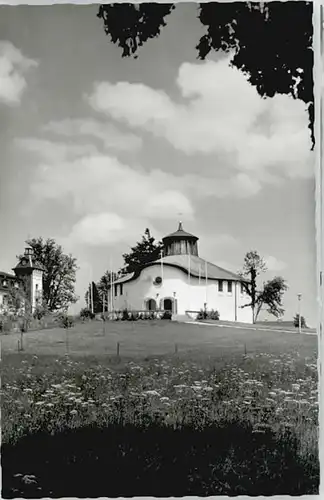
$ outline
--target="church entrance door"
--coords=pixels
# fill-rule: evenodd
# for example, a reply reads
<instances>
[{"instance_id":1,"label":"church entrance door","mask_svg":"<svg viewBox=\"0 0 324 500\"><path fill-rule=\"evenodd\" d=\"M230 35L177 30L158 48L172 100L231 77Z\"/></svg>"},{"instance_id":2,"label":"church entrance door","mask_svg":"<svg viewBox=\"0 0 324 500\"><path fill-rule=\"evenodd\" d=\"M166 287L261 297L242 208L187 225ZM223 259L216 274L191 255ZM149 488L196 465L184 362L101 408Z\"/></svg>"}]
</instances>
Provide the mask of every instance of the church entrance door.
<instances>
[{"instance_id":1,"label":"church entrance door","mask_svg":"<svg viewBox=\"0 0 324 500\"><path fill-rule=\"evenodd\" d=\"M171 311L172 313L173 309L173 303L172 299L166 298L168 299L164 299L164 301L163 306L164 310Z\"/></svg>"},{"instance_id":2,"label":"church entrance door","mask_svg":"<svg viewBox=\"0 0 324 500\"><path fill-rule=\"evenodd\" d=\"M156 311L156 301L153 299L149 299L146 303L146 309L149 311Z\"/></svg>"}]
</instances>

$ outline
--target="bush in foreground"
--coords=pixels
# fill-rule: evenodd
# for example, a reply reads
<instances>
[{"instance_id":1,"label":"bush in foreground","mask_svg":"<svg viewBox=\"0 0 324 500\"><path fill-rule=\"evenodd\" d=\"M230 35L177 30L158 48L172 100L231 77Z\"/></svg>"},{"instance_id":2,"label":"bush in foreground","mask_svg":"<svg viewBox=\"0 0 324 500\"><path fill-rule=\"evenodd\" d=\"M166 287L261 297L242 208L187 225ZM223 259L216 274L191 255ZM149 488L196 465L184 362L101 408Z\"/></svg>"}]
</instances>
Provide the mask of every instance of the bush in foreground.
<instances>
[{"instance_id":1,"label":"bush in foreground","mask_svg":"<svg viewBox=\"0 0 324 500\"><path fill-rule=\"evenodd\" d=\"M236 422L199 429L191 426L183 426L176 429L156 424L152 420L149 425L141 428L131 425L114 425L104 428L87 427L62 433L52 436L47 432L41 432L24 438L14 446L4 444L2 448L3 498L23 497L38 498L45 496L66 497L172 496L197 495L201 496L222 495L297 495L318 493L318 464L303 463L298 455L296 439L287 433L286 439L278 440L270 428L264 428L258 432L251 426ZM29 479L26 485L26 475Z\"/></svg>"},{"instance_id":2,"label":"bush in foreground","mask_svg":"<svg viewBox=\"0 0 324 500\"><path fill-rule=\"evenodd\" d=\"M217 320L217 322L220 318L220 316L219 312L214 310L208 311L201 309L196 318L196 320Z\"/></svg>"},{"instance_id":3,"label":"bush in foreground","mask_svg":"<svg viewBox=\"0 0 324 500\"><path fill-rule=\"evenodd\" d=\"M9 496L106 496L147 495L280 494L316 494L318 487L318 414L317 367L315 357L301 359L292 353L276 355L267 353L241 356L227 363L204 358L201 362L177 356L142 359L136 363L131 361L115 366L105 358L41 357L26 355L9 355L2 367L2 463L4 492ZM151 483L156 490L148 489ZM173 480L173 469L177 482Z\"/></svg>"}]
</instances>

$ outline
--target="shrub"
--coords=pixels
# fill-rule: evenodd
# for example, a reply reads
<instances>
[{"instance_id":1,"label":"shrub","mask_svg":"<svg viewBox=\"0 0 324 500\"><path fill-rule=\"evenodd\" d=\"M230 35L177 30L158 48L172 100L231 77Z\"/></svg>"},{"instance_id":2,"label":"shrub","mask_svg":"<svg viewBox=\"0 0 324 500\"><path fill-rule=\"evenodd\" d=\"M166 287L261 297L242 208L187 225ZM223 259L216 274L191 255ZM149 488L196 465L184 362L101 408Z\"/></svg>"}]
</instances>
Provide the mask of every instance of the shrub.
<instances>
[{"instance_id":1,"label":"shrub","mask_svg":"<svg viewBox=\"0 0 324 500\"><path fill-rule=\"evenodd\" d=\"M61 313L58 319L59 323L59 325L63 328L71 328L73 325L74 327L74 321L73 317L68 315L65 313Z\"/></svg>"},{"instance_id":2,"label":"shrub","mask_svg":"<svg viewBox=\"0 0 324 500\"><path fill-rule=\"evenodd\" d=\"M202 309L201 309L196 318L196 320L207 320L205 319L214 320L219 320L220 318L219 312L216 310L207 311Z\"/></svg>"},{"instance_id":3,"label":"shrub","mask_svg":"<svg viewBox=\"0 0 324 500\"><path fill-rule=\"evenodd\" d=\"M86 308L82 308L80 312L80 317L83 321L88 319L92 319L91 320L95 318L95 315L90 309Z\"/></svg>"},{"instance_id":4,"label":"shrub","mask_svg":"<svg viewBox=\"0 0 324 500\"><path fill-rule=\"evenodd\" d=\"M200 320L207 319L207 312L202 309L201 309L198 314L196 318L196 320Z\"/></svg>"},{"instance_id":5,"label":"shrub","mask_svg":"<svg viewBox=\"0 0 324 500\"><path fill-rule=\"evenodd\" d=\"M47 307L46 305L42 305L36 307L33 313L33 318L39 320L43 319L44 315L45 317L48 312L49 312Z\"/></svg>"},{"instance_id":6,"label":"shrub","mask_svg":"<svg viewBox=\"0 0 324 500\"><path fill-rule=\"evenodd\" d=\"M294 325L297 329L299 326L299 314L296 314L293 321L294 323ZM307 328L306 322L304 316L301 316L301 328Z\"/></svg>"},{"instance_id":7,"label":"shrub","mask_svg":"<svg viewBox=\"0 0 324 500\"><path fill-rule=\"evenodd\" d=\"M215 320L219 320L220 316L218 311L216 309L216 311L212 309L212 310L210 313L206 313L209 315L208 319Z\"/></svg>"},{"instance_id":8,"label":"shrub","mask_svg":"<svg viewBox=\"0 0 324 500\"><path fill-rule=\"evenodd\" d=\"M129 315L129 316L128 320L131 321L137 321L139 318L139 314L136 312L131 312Z\"/></svg>"},{"instance_id":9,"label":"shrub","mask_svg":"<svg viewBox=\"0 0 324 500\"><path fill-rule=\"evenodd\" d=\"M129 320L129 313L126 307L122 312L122 315L121 319L122 321L126 321Z\"/></svg>"},{"instance_id":10,"label":"shrub","mask_svg":"<svg viewBox=\"0 0 324 500\"><path fill-rule=\"evenodd\" d=\"M3 327L2 325L3 330L2 331L7 334L11 331L13 327L12 320L9 318L5 318L3 321Z\"/></svg>"},{"instance_id":11,"label":"shrub","mask_svg":"<svg viewBox=\"0 0 324 500\"><path fill-rule=\"evenodd\" d=\"M162 316L161 317L162 320L171 320L172 318L172 312L170 311L164 311Z\"/></svg>"}]
</instances>

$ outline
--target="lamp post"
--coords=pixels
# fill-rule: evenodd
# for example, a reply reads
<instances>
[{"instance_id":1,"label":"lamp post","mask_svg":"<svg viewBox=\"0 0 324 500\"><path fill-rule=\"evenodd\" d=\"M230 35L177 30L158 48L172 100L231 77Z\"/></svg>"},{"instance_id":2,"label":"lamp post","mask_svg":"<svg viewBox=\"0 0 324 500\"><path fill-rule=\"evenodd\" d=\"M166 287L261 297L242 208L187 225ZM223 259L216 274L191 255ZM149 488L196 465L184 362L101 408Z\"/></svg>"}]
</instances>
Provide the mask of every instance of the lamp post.
<instances>
[{"instance_id":1,"label":"lamp post","mask_svg":"<svg viewBox=\"0 0 324 500\"><path fill-rule=\"evenodd\" d=\"M298 298L298 321L299 319L298 323L299 333L301 333L301 300L302 294L299 293L297 296Z\"/></svg>"}]
</instances>

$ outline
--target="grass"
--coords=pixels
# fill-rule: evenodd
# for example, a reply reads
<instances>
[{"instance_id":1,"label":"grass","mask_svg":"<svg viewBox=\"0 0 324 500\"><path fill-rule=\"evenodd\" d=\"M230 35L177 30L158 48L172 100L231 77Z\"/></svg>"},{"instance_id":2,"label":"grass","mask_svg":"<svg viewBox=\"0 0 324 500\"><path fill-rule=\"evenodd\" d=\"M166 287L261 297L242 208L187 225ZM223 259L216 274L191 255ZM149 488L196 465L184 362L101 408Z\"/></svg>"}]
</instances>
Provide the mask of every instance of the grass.
<instances>
[{"instance_id":1,"label":"grass","mask_svg":"<svg viewBox=\"0 0 324 500\"><path fill-rule=\"evenodd\" d=\"M41 333L39 340L33 332L26 335L26 352L14 353L15 342L7 336L2 359L2 444L3 497L83 496L133 496L230 495L317 494L319 478L318 446L317 337L207 327L170 323L112 323L106 326L105 335L100 324L93 322L70 332L69 356L58 341L65 338L62 330L47 331L48 337ZM116 341L121 343L121 358L117 359L115 352ZM179 343L178 353L174 353L174 343Z\"/></svg>"},{"instance_id":2,"label":"grass","mask_svg":"<svg viewBox=\"0 0 324 500\"><path fill-rule=\"evenodd\" d=\"M317 349L317 336L301 336L295 333L284 334L273 331L262 332L246 328L237 329L201 326L159 320L161 321L123 322L105 322L95 321L88 323L81 323L70 329L67 336L65 329L58 328L40 331L30 331L24 335L24 345L26 352L36 354L52 354L63 355L67 353L74 356L91 355L115 355L117 343L120 343L120 352L123 357L140 358L146 355L162 355L174 353L176 343L180 352L186 352L194 351L205 355L214 354L218 357L230 357L246 352L251 353L266 352L272 354L279 354L283 352L298 351L301 356ZM1 335L2 353L17 352L17 342L20 338L20 334Z\"/></svg>"}]
</instances>

